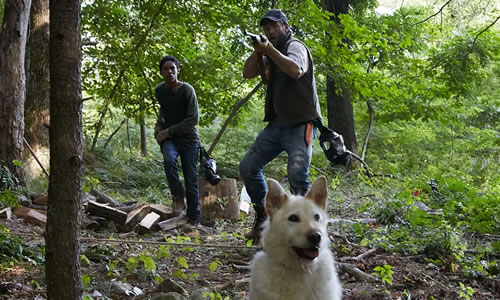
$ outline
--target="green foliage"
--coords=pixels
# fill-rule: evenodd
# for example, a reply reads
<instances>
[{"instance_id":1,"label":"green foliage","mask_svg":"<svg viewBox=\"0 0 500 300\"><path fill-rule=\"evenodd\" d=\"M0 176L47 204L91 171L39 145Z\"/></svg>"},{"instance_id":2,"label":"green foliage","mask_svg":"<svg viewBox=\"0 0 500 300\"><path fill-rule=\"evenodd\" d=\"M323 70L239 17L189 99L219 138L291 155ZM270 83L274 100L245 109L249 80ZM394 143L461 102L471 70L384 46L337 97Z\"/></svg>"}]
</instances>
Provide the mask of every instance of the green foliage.
<instances>
[{"instance_id":1,"label":"green foliage","mask_svg":"<svg viewBox=\"0 0 500 300\"><path fill-rule=\"evenodd\" d=\"M0 161L0 208L10 207L15 208L19 205L18 202L18 193L22 192L23 188L19 185L19 181L15 174L13 174L4 162ZM18 161L14 161L14 165L20 166L20 163Z\"/></svg>"},{"instance_id":2,"label":"green foliage","mask_svg":"<svg viewBox=\"0 0 500 300\"><path fill-rule=\"evenodd\" d=\"M208 264L208 268L212 273L215 272L218 268L218 267L222 265L222 263L217 259L213 261Z\"/></svg>"},{"instance_id":3,"label":"green foliage","mask_svg":"<svg viewBox=\"0 0 500 300\"><path fill-rule=\"evenodd\" d=\"M459 295L460 299L463 299L470 300L474 293L474 289L468 286L465 286L462 282L459 283L460 287Z\"/></svg>"},{"instance_id":4,"label":"green foliage","mask_svg":"<svg viewBox=\"0 0 500 300\"><path fill-rule=\"evenodd\" d=\"M390 285L392 285L392 280L393 278L392 273L393 273L391 265L386 265L382 266L378 266L374 268L374 274L381 278L382 283L386 283Z\"/></svg>"},{"instance_id":5,"label":"green foliage","mask_svg":"<svg viewBox=\"0 0 500 300\"><path fill-rule=\"evenodd\" d=\"M91 290L92 288L92 281L91 276L86 274L82 274L81 276L82 286L84 290Z\"/></svg>"},{"instance_id":6,"label":"green foliage","mask_svg":"<svg viewBox=\"0 0 500 300\"><path fill-rule=\"evenodd\" d=\"M21 264L26 262L36 266L39 263L44 262L44 254L42 248L32 247L26 245L18 238L9 234L8 235L9 229L2 225L0 228L0 270L4 270L5 268Z\"/></svg>"},{"instance_id":7,"label":"green foliage","mask_svg":"<svg viewBox=\"0 0 500 300\"><path fill-rule=\"evenodd\" d=\"M498 165L500 117L500 34L495 26L478 35L492 17L481 3L474 1L460 4L468 18L436 18L419 23L434 12L433 7L404 7L387 16L372 11L373 1L353 1L350 15L339 16L339 23L331 22L332 15L324 10L320 1L281 1L276 5L287 13L294 35L307 43L313 55L319 96L325 117L328 105L325 101L327 77L335 80L338 91L348 91L352 99L358 140L368 129L367 100L372 103L375 111L374 124L365 159L377 176L369 178L356 169L349 172L331 166L315 143L310 172L311 179L323 174L329 178L331 215L358 215L375 216L380 227L358 224L342 228L363 246L380 247L388 251L425 255L429 262L451 268L459 263L465 272L480 272L489 276L498 274L499 264L488 255L498 252L498 244L474 245L468 237L475 233L495 233L500 231L500 174ZM200 105L201 123L198 128L205 147L209 147L235 103L247 94L258 81L241 79L242 63L252 49L240 31L260 32L259 18L269 7L269 3L250 1L167 2L150 29L151 21L163 1L87 1L84 6L82 28L85 39L99 42L96 47L84 47L84 91L94 99L85 103L84 133L87 141L93 136L99 113L106 107L108 115L101 137L109 135L126 116L130 118L128 130L121 128L104 150L104 141L99 141L95 159L87 163L84 190L95 187L111 192L114 197L124 200L132 198L149 203L163 203L168 190L163 171L161 154L152 136L152 128L155 121L153 87L162 80L158 74L158 62L164 54L173 54L181 60L181 80L191 83L195 87ZM264 89L261 89L242 109L227 129L212 154L217 161L218 173L224 177L239 178L239 162L262 127ZM152 273L154 260L167 259L176 265L175 275L188 281L196 277L188 271L189 262L163 245L148 259L130 258L125 265L126 270L137 269L140 260ZM286 155L281 155L265 168L264 175L286 182ZM147 141L152 153L144 158L137 155L140 138L139 124L143 119L146 125ZM458 4L452 2L442 13L447 16L456 11ZM481 249L480 254L472 256L463 251L472 247ZM214 261L207 265L211 271L221 265ZM175 237L177 243L189 242L186 237ZM222 299L221 294L211 293L211 299ZM418 203L429 207L431 213L419 208ZM246 240L240 233L232 233L240 240ZM380 266L379 273L392 271ZM126 149L130 137L132 150ZM181 251L195 251L188 246Z\"/></svg>"},{"instance_id":8,"label":"green foliage","mask_svg":"<svg viewBox=\"0 0 500 300\"><path fill-rule=\"evenodd\" d=\"M227 297L223 297L220 293L216 292L205 292L201 295L205 298L207 298L211 300L230 300L230 297L226 296Z\"/></svg>"}]
</instances>

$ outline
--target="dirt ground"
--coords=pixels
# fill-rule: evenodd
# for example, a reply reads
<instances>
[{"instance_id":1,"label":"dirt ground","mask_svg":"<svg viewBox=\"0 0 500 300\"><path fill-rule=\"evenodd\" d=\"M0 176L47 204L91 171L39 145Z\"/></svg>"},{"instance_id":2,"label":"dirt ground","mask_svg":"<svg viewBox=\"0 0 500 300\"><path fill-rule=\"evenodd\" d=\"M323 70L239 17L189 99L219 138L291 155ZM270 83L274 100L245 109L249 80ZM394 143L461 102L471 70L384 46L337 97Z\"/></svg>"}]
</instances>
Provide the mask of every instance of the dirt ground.
<instances>
[{"instance_id":1,"label":"dirt ground","mask_svg":"<svg viewBox=\"0 0 500 300\"><path fill-rule=\"evenodd\" d=\"M251 225L251 217L246 220L233 223L221 221L210 227L201 227L183 226L165 233L158 231L140 236L133 233L120 234L110 229L103 229L82 232L82 253L86 259L82 259L82 273L88 280L84 283L85 293L95 299L185 299L183 298L158 298L161 292L176 292L180 294L190 294L190 299L211 299L202 295L208 292L214 292L230 299L245 299L249 288L249 263L254 253L259 250L256 246L248 248L241 236ZM466 287L474 288L474 292L470 299L500 299L500 280L483 277L472 278L456 272L441 269L429 263L421 256L408 256L386 253L379 249L371 250L352 243L347 239L330 230L333 248L337 261L356 267L366 274L373 276L373 271L376 266L391 265L393 273L392 285L384 284L379 281L366 280L340 268L339 273L344 289L344 299L460 299L461 283ZM37 266L27 263L23 266L13 266L0 273L0 299L46 299L46 288L44 280L43 264ZM20 236L27 246L43 245L43 239L30 235L43 235L43 229L14 218L13 220L1 220L1 224L8 226L11 232L17 234L29 234ZM184 243L200 243L195 246L182 246L165 244L168 238L172 238L174 242L180 242L178 236L189 236L192 240ZM156 267L155 272L148 272L141 254L145 257L151 257ZM128 270L126 264L129 258L136 258L139 263ZM153 275L166 279L159 285ZM368 254L359 260L355 256Z\"/></svg>"}]
</instances>

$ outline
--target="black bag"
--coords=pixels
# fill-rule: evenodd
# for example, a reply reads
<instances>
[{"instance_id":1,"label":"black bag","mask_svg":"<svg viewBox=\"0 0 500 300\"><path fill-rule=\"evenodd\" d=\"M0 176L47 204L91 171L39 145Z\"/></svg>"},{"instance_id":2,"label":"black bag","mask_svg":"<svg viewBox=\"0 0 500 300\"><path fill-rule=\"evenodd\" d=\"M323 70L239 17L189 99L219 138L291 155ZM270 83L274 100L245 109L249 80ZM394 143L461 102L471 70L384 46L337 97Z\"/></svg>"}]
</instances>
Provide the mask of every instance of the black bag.
<instances>
[{"instance_id":1,"label":"black bag","mask_svg":"<svg viewBox=\"0 0 500 300\"><path fill-rule=\"evenodd\" d=\"M318 119L313 122L318 128L320 132L319 143L325 154L328 160L334 164L339 165L347 166L351 164L352 157L351 156L351 152L345 147L342 135L339 134L327 127L323 125L320 119Z\"/></svg>"},{"instance_id":2,"label":"black bag","mask_svg":"<svg viewBox=\"0 0 500 300\"><path fill-rule=\"evenodd\" d=\"M217 185L220 181L220 176L216 174L216 162L213 158L209 156L204 147L200 145L200 175L201 177L212 185Z\"/></svg>"}]
</instances>

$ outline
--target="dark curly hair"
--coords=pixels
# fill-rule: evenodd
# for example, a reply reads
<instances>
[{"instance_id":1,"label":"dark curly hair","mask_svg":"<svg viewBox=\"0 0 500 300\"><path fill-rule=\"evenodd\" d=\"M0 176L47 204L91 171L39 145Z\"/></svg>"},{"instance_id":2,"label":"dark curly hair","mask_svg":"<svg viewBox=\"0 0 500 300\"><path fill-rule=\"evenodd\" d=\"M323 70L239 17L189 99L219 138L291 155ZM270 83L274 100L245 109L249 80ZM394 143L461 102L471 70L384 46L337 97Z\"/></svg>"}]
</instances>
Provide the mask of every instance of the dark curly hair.
<instances>
[{"instance_id":1,"label":"dark curly hair","mask_svg":"<svg viewBox=\"0 0 500 300\"><path fill-rule=\"evenodd\" d=\"M165 55L161 60L159 66L161 72L163 64L167 61L173 61L178 69L179 67L179 61L173 56Z\"/></svg>"}]
</instances>

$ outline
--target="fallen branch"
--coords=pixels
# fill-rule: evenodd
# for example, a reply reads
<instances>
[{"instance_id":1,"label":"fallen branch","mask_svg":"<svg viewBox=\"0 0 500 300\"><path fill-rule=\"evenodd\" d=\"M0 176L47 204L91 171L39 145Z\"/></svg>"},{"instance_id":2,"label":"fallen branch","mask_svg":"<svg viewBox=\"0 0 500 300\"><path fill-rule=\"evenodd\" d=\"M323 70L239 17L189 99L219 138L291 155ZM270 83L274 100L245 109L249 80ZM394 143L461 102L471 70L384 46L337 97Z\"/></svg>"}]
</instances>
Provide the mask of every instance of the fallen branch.
<instances>
[{"instance_id":1,"label":"fallen branch","mask_svg":"<svg viewBox=\"0 0 500 300\"><path fill-rule=\"evenodd\" d=\"M24 142L27 146L30 152L36 161L42 169L46 176L49 178L50 176L48 172L44 167L43 165L34 152L34 151L29 144L25 138L23 136L23 140Z\"/></svg>"},{"instance_id":2,"label":"fallen branch","mask_svg":"<svg viewBox=\"0 0 500 300\"><path fill-rule=\"evenodd\" d=\"M351 276L356 278L360 280L371 282L379 282L379 280L375 277L362 271L354 265L345 263L337 262L336 265L339 270L350 275Z\"/></svg>"},{"instance_id":3,"label":"fallen branch","mask_svg":"<svg viewBox=\"0 0 500 300\"><path fill-rule=\"evenodd\" d=\"M230 249L258 249L261 247L253 246L232 245L210 244L181 243L157 242L153 241L135 240L126 240L106 238L90 238L82 237L79 241L86 242L95 242L114 243L112 244L121 243L135 244L150 245L157 245L185 247L200 248L207 248ZM21 237L26 237L45 238L44 236L35 234L25 233L6 232L0 233L0 237L2 234Z\"/></svg>"},{"instance_id":4,"label":"fallen branch","mask_svg":"<svg viewBox=\"0 0 500 300\"><path fill-rule=\"evenodd\" d=\"M375 253L376 253L377 249L375 248L373 248L355 257L343 257L339 259L339 260L343 262L348 261L359 261Z\"/></svg>"},{"instance_id":5,"label":"fallen branch","mask_svg":"<svg viewBox=\"0 0 500 300\"><path fill-rule=\"evenodd\" d=\"M248 265L242 265L232 264L232 268L239 271L250 271L251 269L252 268Z\"/></svg>"},{"instance_id":6,"label":"fallen branch","mask_svg":"<svg viewBox=\"0 0 500 300\"><path fill-rule=\"evenodd\" d=\"M371 224L376 223L377 220L374 218L369 218L351 219L352 220L346 219L342 219L332 218L328 220L330 224L342 223L353 224L358 223L367 224Z\"/></svg>"}]
</instances>

